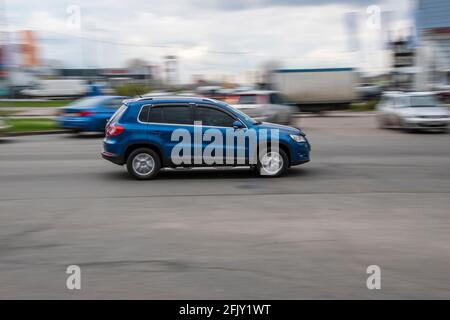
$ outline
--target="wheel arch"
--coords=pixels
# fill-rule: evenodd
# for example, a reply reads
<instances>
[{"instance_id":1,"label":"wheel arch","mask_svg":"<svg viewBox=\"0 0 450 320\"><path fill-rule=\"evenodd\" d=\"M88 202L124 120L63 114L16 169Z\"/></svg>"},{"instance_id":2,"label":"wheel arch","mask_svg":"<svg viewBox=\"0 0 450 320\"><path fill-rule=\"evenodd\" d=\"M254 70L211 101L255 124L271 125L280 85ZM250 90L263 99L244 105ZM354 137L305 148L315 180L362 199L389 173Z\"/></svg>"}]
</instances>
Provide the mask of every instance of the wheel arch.
<instances>
[{"instance_id":1,"label":"wheel arch","mask_svg":"<svg viewBox=\"0 0 450 320\"><path fill-rule=\"evenodd\" d=\"M123 159L123 160L125 164L127 160L129 155L135 150L141 148L147 148L152 150L156 152L160 159L162 165L163 163L163 155L161 150L160 147L154 144L146 142L134 142L126 147Z\"/></svg>"}]
</instances>

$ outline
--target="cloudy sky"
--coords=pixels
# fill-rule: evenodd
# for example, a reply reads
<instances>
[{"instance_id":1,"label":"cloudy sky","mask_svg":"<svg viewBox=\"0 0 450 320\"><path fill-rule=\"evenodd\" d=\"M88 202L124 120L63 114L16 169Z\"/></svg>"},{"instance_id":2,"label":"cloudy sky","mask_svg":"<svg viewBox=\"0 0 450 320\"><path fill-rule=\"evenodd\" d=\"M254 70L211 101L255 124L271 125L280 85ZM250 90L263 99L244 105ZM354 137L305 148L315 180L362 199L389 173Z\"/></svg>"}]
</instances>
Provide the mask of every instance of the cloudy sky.
<instances>
[{"instance_id":1,"label":"cloudy sky","mask_svg":"<svg viewBox=\"0 0 450 320\"><path fill-rule=\"evenodd\" d=\"M9 30L29 29L36 30L39 38L40 56L46 59L60 60L65 67L122 67L129 58L139 58L159 64L165 55L172 54L179 56L179 66L181 81L188 81L191 74L231 74L244 70L258 69L266 60L278 60L283 67L359 67L368 72L378 72L387 64L381 49L382 29L377 28L376 18L369 7L375 5L382 11L392 11L389 27L395 30L404 30L411 25L411 0L349 0L345 1L331 0L158 0L46 0L36 1L6 0L4 10ZM344 18L348 12L354 12L358 19L359 50L350 52Z\"/></svg>"}]
</instances>

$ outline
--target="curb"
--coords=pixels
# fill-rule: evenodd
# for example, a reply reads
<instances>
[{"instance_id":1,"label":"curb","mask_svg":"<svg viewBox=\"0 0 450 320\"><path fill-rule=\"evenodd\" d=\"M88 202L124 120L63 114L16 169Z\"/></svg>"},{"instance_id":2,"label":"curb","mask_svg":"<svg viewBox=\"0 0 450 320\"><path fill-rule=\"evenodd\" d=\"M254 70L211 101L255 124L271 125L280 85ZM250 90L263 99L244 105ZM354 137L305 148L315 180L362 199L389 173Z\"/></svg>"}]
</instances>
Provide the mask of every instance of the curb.
<instances>
[{"instance_id":1,"label":"curb","mask_svg":"<svg viewBox=\"0 0 450 320\"><path fill-rule=\"evenodd\" d=\"M35 135L40 135L55 134L59 134L70 133L70 131L66 130L49 130L47 131L37 131L19 132L14 132L6 133L5 136L8 137L20 136Z\"/></svg>"}]
</instances>

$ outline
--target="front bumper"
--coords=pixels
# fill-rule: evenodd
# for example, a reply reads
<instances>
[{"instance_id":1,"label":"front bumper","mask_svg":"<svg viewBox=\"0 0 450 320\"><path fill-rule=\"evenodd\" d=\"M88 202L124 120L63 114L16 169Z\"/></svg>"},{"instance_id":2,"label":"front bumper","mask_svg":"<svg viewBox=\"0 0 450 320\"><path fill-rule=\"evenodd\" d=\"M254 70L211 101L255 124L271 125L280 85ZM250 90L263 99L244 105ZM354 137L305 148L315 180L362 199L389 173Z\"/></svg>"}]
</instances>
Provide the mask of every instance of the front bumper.
<instances>
[{"instance_id":1,"label":"front bumper","mask_svg":"<svg viewBox=\"0 0 450 320\"><path fill-rule=\"evenodd\" d=\"M310 156L311 146L309 142L306 138L305 142L297 143L295 143L291 150L291 166L298 165L305 163L310 161Z\"/></svg>"},{"instance_id":2,"label":"front bumper","mask_svg":"<svg viewBox=\"0 0 450 320\"><path fill-rule=\"evenodd\" d=\"M424 118L405 118L404 123L405 127L412 129L428 129L441 128L445 128L449 126L450 118L432 118L428 119Z\"/></svg>"}]
</instances>

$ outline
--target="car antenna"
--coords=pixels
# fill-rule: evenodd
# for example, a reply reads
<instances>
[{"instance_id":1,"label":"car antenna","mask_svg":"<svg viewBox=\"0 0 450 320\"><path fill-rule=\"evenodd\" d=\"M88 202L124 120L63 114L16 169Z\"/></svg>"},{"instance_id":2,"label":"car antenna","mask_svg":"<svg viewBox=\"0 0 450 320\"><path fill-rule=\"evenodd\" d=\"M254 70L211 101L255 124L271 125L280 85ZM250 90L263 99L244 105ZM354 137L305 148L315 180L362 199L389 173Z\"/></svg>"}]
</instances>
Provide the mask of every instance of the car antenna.
<instances>
[{"instance_id":1,"label":"car antenna","mask_svg":"<svg viewBox=\"0 0 450 320\"><path fill-rule=\"evenodd\" d=\"M139 90L136 88L135 87L135 92L138 97L141 98L142 98L141 94L139 94Z\"/></svg>"}]
</instances>

